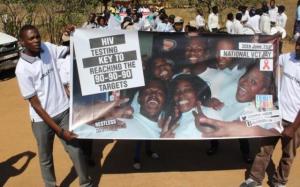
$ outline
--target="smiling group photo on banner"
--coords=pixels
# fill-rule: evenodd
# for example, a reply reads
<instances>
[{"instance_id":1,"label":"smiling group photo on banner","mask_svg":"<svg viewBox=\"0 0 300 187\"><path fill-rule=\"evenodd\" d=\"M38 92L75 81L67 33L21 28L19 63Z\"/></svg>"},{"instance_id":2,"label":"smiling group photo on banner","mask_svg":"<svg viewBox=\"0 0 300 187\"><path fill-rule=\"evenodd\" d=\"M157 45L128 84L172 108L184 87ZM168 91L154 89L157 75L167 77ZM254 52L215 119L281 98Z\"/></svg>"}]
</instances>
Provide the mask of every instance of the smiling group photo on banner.
<instances>
[{"instance_id":1,"label":"smiling group photo on banner","mask_svg":"<svg viewBox=\"0 0 300 187\"><path fill-rule=\"evenodd\" d=\"M277 92L280 86L276 72L277 61L279 52L279 36L240 35L214 34L170 33L127 31L115 31L102 33L98 31L83 29L76 29L71 39L72 47L72 76L70 129L77 133L79 138L98 139L166 139L194 140L201 139L222 139L279 136L283 129L281 125L281 118L278 108Z\"/></svg>"}]
</instances>

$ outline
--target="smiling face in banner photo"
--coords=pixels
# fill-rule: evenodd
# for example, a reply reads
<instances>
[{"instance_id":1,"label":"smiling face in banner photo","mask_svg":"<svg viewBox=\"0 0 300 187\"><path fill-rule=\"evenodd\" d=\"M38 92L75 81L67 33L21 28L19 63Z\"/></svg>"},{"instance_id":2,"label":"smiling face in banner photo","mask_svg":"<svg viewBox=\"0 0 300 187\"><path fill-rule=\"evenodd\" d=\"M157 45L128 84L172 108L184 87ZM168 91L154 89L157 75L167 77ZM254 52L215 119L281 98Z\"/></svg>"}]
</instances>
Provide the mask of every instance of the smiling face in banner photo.
<instances>
[{"instance_id":1,"label":"smiling face in banner photo","mask_svg":"<svg viewBox=\"0 0 300 187\"><path fill-rule=\"evenodd\" d=\"M272 58L276 55L276 51L272 45L276 45L274 37L270 38L247 36L235 36L223 34L205 34L197 36L189 36L184 33L148 33L139 34L140 40L140 49L143 62L143 67L145 86L133 89L121 90L118 97L111 98L112 93L107 93L105 100L102 105L107 109L102 109L95 105L98 102L85 102L83 98L74 97L73 105L75 114L79 118L86 118L86 112L78 112L75 106L83 100L84 106L97 107L91 110L104 114L101 118L93 119L88 126L94 128L92 135L85 130L83 138L88 138L87 133L94 138L105 139L113 138L120 139L158 139L162 138L181 139L232 138L271 136L277 135L280 130L278 111L274 105L276 99L273 69L263 70L265 61L272 62L274 67L277 62ZM209 131L202 130L200 117L217 120L215 125L208 122L202 123ZM100 128L102 121L115 120L114 122L107 125L112 128ZM171 115L167 130L169 134L164 137L164 127ZM123 100L127 97L130 102L117 102L116 99ZM75 132L77 133L84 132L85 126ZM122 121L122 125L118 124L117 120ZM221 125L225 123L230 126ZM239 123L236 127L237 120Z\"/></svg>"}]
</instances>

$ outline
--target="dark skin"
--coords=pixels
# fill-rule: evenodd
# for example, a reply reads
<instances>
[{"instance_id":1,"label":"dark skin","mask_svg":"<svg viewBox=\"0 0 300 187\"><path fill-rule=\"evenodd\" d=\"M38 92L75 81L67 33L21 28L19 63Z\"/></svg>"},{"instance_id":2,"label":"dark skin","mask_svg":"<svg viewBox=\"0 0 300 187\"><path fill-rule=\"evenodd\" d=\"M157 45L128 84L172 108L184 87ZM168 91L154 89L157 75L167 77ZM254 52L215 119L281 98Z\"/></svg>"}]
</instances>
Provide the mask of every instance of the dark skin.
<instances>
[{"instance_id":1,"label":"dark skin","mask_svg":"<svg viewBox=\"0 0 300 187\"><path fill-rule=\"evenodd\" d=\"M68 141L69 141L76 138L78 136L72 132L65 129L60 128L56 123L43 108L37 95L34 96L28 99L30 104L36 112L51 129L53 129L56 134L62 138ZM35 57L40 56L41 48L41 38L39 33L37 29L28 29L30 30L25 30L20 36L20 41L21 45L25 48L23 52L29 56Z\"/></svg>"},{"instance_id":2,"label":"dark skin","mask_svg":"<svg viewBox=\"0 0 300 187\"><path fill-rule=\"evenodd\" d=\"M295 135L295 133L299 127L300 125L300 110L299 110L296 118L292 124L290 126L286 127L282 133L282 136L292 139ZM300 60L300 39L298 39L296 43L295 49L296 57L297 60Z\"/></svg>"},{"instance_id":3,"label":"dark skin","mask_svg":"<svg viewBox=\"0 0 300 187\"><path fill-rule=\"evenodd\" d=\"M290 126L286 127L282 133L282 136L292 139L293 137L294 139L295 133L299 127L300 125L300 112L299 110L297 116L295 120Z\"/></svg>"}]
</instances>

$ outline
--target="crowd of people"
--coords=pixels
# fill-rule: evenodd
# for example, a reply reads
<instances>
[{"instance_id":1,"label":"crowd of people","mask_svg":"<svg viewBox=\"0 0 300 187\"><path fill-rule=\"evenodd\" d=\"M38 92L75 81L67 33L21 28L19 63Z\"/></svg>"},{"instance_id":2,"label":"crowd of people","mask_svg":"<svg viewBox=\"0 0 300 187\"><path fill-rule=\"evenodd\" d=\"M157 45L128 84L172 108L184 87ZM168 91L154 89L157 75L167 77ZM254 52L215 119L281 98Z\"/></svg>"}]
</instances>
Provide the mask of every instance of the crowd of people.
<instances>
[{"instance_id":1,"label":"crowd of people","mask_svg":"<svg viewBox=\"0 0 300 187\"><path fill-rule=\"evenodd\" d=\"M114 6L98 15L91 13L88 19L84 24L83 27L87 28L112 29L120 29L146 31L169 32L187 32L193 30L201 32L226 32L230 34L266 34L271 35L279 32L282 34L282 38L286 38L286 30L287 16L285 13L285 5L276 5L275 0L271 0L269 4L265 1L260 8L243 6L242 4L235 12L231 12L227 14L227 20L224 26L222 28L221 24L218 7L214 6L208 16L204 14L201 9L197 10L197 14L195 19L186 21L181 17L173 14L168 15L163 7L159 8L154 6L141 5L134 8L121 6L122 5Z\"/></svg>"},{"instance_id":2,"label":"crowd of people","mask_svg":"<svg viewBox=\"0 0 300 187\"><path fill-rule=\"evenodd\" d=\"M151 6L140 6L135 8L120 6L113 6L99 15L91 13L86 23L82 24L82 28L104 30L117 29L162 32L177 32L188 33L189 38L185 44L184 58L189 65L175 68L171 60L163 56L148 59L143 72L151 77L146 80L146 86L134 91L131 98L131 108L113 113L114 117L124 117L124 114L133 118L124 122L132 124L129 131L141 139L146 137L150 139L165 138L191 139L209 135L211 137L223 137L224 133L217 130L221 127L235 129L225 131L232 133L226 136L238 137L245 127L249 134L249 129L243 123L237 120L238 116L231 116L226 113L234 107L244 107L253 108L252 104L256 94L272 93L271 88L266 85L274 84L274 80L270 79L269 72L259 71L259 67L254 63L246 67L240 67L230 58L214 57L215 62L214 66L209 66L203 62L208 59L209 53L202 47L208 45L208 41L197 37L201 33L222 33L248 35L269 35L280 34L283 39L287 35L285 30L287 19L284 5L276 6L275 0L270 0L269 4L264 2L260 8L248 8L244 6L239 7L236 14L231 13L227 14L227 21L224 28L220 27L218 7L213 7L206 22L205 16L201 10L197 10L197 16L186 24L182 17L167 14L165 9ZM16 73L21 93L24 98L29 101L33 132L37 142L42 176L46 186L56 186L52 153L54 136L58 136L72 160L79 178L80 186L93 186L92 181L87 172L88 162L91 158L91 141L83 144L73 132L69 131L69 87L70 79L68 69L69 48L68 37L75 28L69 26L63 34L64 47L42 41L38 30L35 26L25 25L20 31L20 42L24 48L16 69ZM264 129L273 129L282 132L282 136L270 137L261 139L261 148L254 158L249 176L240 186L244 187L261 186L265 171L270 161L276 143L280 138L283 145L282 150L283 154L276 172L271 183L278 187L286 185L292 162L296 155L296 150L299 145L300 131L299 95L300 87L300 38L296 39L295 52L279 55L279 66L283 69L280 99L280 107L283 119L283 129L277 129L273 127L256 127L251 129L255 135L268 135L269 131ZM230 105L224 103L228 96L221 85L209 81L231 81L234 88L229 91L237 103ZM212 45L215 51L234 49L234 41L222 39ZM137 141L133 167L141 170L141 151L142 141ZM249 145L246 139L240 140L243 159L249 164L253 161L249 156ZM151 149L151 141L146 141L146 154L155 159L159 158L158 154ZM215 140L207 153L211 155L216 153L218 144ZM126 136L126 129L121 128L116 137ZM218 71L227 72L214 79L209 79ZM231 79L232 74L241 78L235 80ZM166 107L168 98L171 104ZM194 122L197 125L186 125ZM201 122L207 126L199 125Z\"/></svg>"}]
</instances>

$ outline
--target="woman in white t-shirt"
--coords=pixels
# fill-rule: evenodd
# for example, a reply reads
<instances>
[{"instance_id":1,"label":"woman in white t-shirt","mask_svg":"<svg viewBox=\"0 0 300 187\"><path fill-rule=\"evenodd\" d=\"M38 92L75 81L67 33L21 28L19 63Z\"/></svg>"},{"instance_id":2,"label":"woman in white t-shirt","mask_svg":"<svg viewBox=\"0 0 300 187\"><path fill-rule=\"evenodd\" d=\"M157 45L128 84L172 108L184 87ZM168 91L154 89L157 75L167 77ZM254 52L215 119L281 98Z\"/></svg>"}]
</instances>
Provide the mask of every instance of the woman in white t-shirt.
<instances>
[{"instance_id":1,"label":"woman in white t-shirt","mask_svg":"<svg viewBox=\"0 0 300 187\"><path fill-rule=\"evenodd\" d=\"M172 80L170 87L172 101L171 102L170 113L172 114L172 118L176 120L179 125L174 131L174 137L177 139L201 139L202 135L201 129L196 126L195 121L194 114L197 109L199 102L201 103L201 109L204 115L210 118L216 119L220 119L218 113L214 110L210 108L203 106L202 104L206 102L210 99L211 95L210 89L204 80L195 75L187 74L179 74L176 78Z\"/></svg>"}]
</instances>

